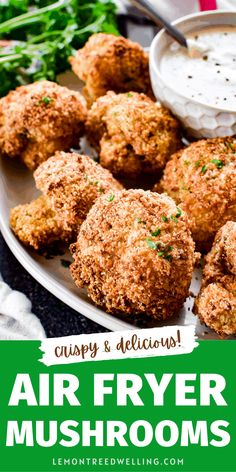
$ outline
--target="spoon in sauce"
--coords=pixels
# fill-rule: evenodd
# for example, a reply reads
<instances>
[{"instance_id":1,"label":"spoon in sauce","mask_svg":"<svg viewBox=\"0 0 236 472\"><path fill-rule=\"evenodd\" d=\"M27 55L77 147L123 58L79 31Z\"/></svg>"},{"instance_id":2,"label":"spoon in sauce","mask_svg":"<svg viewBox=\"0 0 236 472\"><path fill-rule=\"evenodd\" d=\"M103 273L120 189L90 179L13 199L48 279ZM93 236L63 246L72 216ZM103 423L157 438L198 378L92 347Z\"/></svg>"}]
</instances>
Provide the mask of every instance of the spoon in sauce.
<instances>
[{"instance_id":1,"label":"spoon in sauce","mask_svg":"<svg viewBox=\"0 0 236 472\"><path fill-rule=\"evenodd\" d=\"M191 58L198 58L202 56L209 50L202 44L197 43L195 40L191 39L192 40L187 40L181 31L179 30L160 14L154 5L148 0L131 0L131 2L134 6L145 14L151 19L159 26L163 26L168 34L182 46L188 50L188 53Z\"/></svg>"}]
</instances>

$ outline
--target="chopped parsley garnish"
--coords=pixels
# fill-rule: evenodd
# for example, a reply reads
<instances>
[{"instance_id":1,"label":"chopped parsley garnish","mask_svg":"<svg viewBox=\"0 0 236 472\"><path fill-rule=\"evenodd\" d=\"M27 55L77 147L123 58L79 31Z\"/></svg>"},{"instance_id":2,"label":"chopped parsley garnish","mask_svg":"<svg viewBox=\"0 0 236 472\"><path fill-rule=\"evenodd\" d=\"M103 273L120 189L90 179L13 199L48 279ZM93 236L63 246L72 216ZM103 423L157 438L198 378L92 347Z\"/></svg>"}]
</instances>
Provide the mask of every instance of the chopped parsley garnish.
<instances>
[{"instance_id":1,"label":"chopped parsley garnish","mask_svg":"<svg viewBox=\"0 0 236 472\"><path fill-rule=\"evenodd\" d=\"M166 260L171 261L172 259L172 255L168 253L171 253L169 252L173 251L173 247L172 246L168 246L163 249L163 250L158 252L158 256L164 258Z\"/></svg>"},{"instance_id":2,"label":"chopped parsley garnish","mask_svg":"<svg viewBox=\"0 0 236 472\"><path fill-rule=\"evenodd\" d=\"M195 163L195 167L197 167L197 169L200 165L200 161L196 161Z\"/></svg>"},{"instance_id":3,"label":"chopped parsley garnish","mask_svg":"<svg viewBox=\"0 0 236 472\"><path fill-rule=\"evenodd\" d=\"M114 200L115 196L116 195L112 194L107 198L108 202L112 202Z\"/></svg>"},{"instance_id":4,"label":"chopped parsley garnish","mask_svg":"<svg viewBox=\"0 0 236 472\"><path fill-rule=\"evenodd\" d=\"M158 236L159 234L160 236L161 230L158 228L156 228L152 233L151 231L151 235L154 237Z\"/></svg>"},{"instance_id":5,"label":"chopped parsley garnish","mask_svg":"<svg viewBox=\"0 0 236 472\"><path fill-rule=\"evenodd\" d=\"M164 215L162 215L161 218L163 222L168 222L168 217Z\"/></svg>"},{"instance_id":6,"label":"chopped parsley garnish","mask_svg":"<svg viewBox=\"0 0 236 472\"><path fill-rule=\"evenodd\" d=\"M44 103L45 105L49 105L53 100L53 99L47 96L45 96L38 102L40 103Z\"/></svg>"},{"instance_id":7,"label":"chopped parsley garnish","mask_svg":"<svg viewBox=\"0 0 236 472\"><path fill-rule=\"evenodd\" d=\"M203 165L201 169L201 171L204 175L206 173L207 169L206 165Z\"/></svg>"},{"instance_id":8,"label":"chopped parsley garnish","mask_svg":"<svg viewBox=\"0 0 236 472\"><path fill-rule=\"evenodd\" d=\"M149 238L146 238L146 242L149 248L155 250L156 250L158 245L156 244L158 243L156 243Z\"/></svg>"},{"instance_id":9,"label":"chopped parsley garnish","mask_svg":"<svg viewBox=\"0 0 236 472\"><path fill-rule=\"evenodd\" d=\"M184 160L184 165L189 166L190 165L190 161L186 160Z\"/></svg>"},{"instance_id":10,"label":"chopped parsley garnish","mask_svg":"<svg viewBox=\"0 0 236 472\"><path fill-rule=\"evenodd\" d=\"M177 213L175 215L171 215L170 218L170 219L176 223L178 223L178 219L182 214L182 212L180 208L178 206L177 209Z\"/></svg>"},{"instance_id":11,"label":"chopped parsley garnish","mask_svg":"<svg viewBox=\"0 0 236 472\"><path fill-rule=\"evenodd\" d=\"M130 92L128 92L127 95L129 97L133 97L133 94Z\"/></svg>"},{"instance_id":12,"label":"chopped parsley garnish","mask_svg":"<svg viewBox=\"0 0 236 472\"><path fill-rule=\"evenodd\" d=\"M227 144L228 148L235 152L235 149L232 143L230 142L228 143Z\"/></svg>"},{"instance_id":13,"label":"chopped parsley garnish","mask_svg":"<svg viewBox=\"0 0 236 472\"><path fill-rule=\"evenodd\" d=\"M170 219L174 221L176 223L178 223L178 220L176 216L171 215Z\"/></svg>"},{"instance_id":14,"label":"chopped parsley garnish","mask_svg":"<svg viewBox=\"0 0 236 472\"><path fill-rule=\"evenodd\" d=\"M171 261L172 259L172 257L170 253L173 249L173 247L171 246L165 246L163 243L159 242L155 242L150 239L151 238L146 238L146 242L149 248L153 250L158 250L157 255L160 257L165 259L166 260Z\"/></svg>"},{"instance_id":15,"label":"chopped parsley garnish","mask_svg":"<svg viewBox=\"0 0 236 472\"><path fill-rule=\"evenodd\" d=\"M215 164L218 169L222 169L222 168L224 165L222 160L218 159L213 159L212 158L211 163Z\"/></svg>"},{"instance_id":16,"label":"chopped parsley garnish","mask_svg":"<svg viewBox=\"0 0 236 472\"><path fill-rule=\"evenodd\" d=\"M146 221L142 220L140 217L136 217L135 220L138 224L142 224L146 225Z\"/></svg>"},{"instance_id":17,"label":"chopped parsley garnish","mask_svg":"<svg viewBox=\"0 0 236 472\"><path fill-rule=\"evenodd\" d=\"M65 268L69 268L71 264L71 261L64 259L59 260L61 261L61 265Z\"/></svg>"},{"instance_id":18,"label":"chopped parsley garnish","mask_svg":"<svg viewBox=\"0 0 236 472\"><path fill-rule=\"evenodd\" d=\"M182 212L180 208L178 206L177 208L177 212L175 216L177 218L179 218L182 214Z\"/></svg>"}]
</instances>

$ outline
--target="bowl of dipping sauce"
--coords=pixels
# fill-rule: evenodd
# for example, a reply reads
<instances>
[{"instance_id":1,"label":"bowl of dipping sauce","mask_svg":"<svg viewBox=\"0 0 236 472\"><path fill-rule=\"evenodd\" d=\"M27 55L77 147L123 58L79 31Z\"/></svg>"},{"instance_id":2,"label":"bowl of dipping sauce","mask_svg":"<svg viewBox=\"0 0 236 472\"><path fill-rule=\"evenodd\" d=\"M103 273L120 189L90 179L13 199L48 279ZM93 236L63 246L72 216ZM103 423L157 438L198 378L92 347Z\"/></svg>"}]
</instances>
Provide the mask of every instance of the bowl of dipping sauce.
<instances>
[{"instance_id":1,"label":"bowl of dipping sauce","mask_svg":"<svg viewBox=\"0 0 236 472\"><path fill-rule=\"evenodd\" d=\"M180 46L163 30L158 33L151 44L150 53L150 72L153 91L157 99L177 116L190 135L197 138L217 137L236 134L236 11L219 11L199 13L183 17L172 23L184 33L187 39L205 50L197 58L189 54L187 49Z\"/></svg>"}]
</instances>

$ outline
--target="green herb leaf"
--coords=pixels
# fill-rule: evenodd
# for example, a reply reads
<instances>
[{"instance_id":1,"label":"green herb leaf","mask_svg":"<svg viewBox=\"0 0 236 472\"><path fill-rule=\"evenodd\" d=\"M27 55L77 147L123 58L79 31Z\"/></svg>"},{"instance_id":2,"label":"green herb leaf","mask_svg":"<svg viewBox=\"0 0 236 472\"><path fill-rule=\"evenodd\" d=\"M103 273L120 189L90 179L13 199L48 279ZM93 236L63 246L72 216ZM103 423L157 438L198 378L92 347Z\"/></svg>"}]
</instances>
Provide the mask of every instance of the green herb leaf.
<instances>
[{"instance_id":1,"label":"green herb leaf","mask_svg":"<svg viewBox=\"0 0 236 472\"><path fill-rule=\"evenodd\" d=\"M201 169L201 171L204 175L206 173L207 169L206 165L203 165Z\"/></svg>"},{"instance_id":2,"label":"green herb leaf","mask_svg":"<svg viewBox=\"0 0 236 472\"><path fill-rule=\"evenodd\" d=\"M227 145L228 148L235 152L236 151L232 143L230 142L228 142Z\"/></svg>"},{"instance_id":3,"label":"green herb leaf","mask_svg":"<svg viewBox=\"0 0 236 472\"><path fill-rule=\"evenodd\" d=\"M176 216L171 215L170 219L174 221L176 223L178 223L178 218L177 220Z\"/></svg>"},{"instance_id":4,"label":"green herb leaf","mask_svg":"<svg viewBox=\"0 0 236 472\"><path fill-rule=\"evenodd\" d=\"M177 212L175 216L177 218L179 218L182 214L182 212L180 208L178 206L177 208Z\"/></svg>"},{"instance_id":5,"label":"green herb leaf","mask_svg":"<svg viewBox=\"0 0 236 472\"><path fill-rule=\"evenodd\" d=\"M157 229L152 232L151 233L152 236L155 237L159 235L160 235L161 231L158 227Z\"/></svg>"},{"instance_id":6,"label":"green herb leaf","mask_svg":"<svg viewBox=\"0 0 236 472\"><path fill-rule=\"evenodd\" d=\"M45 105L49 105L53 100L53 99L47 96L43 97L42 98L39 102L39 104L44 103Z\"/></svg>"},{"instance_id":7,"label":"green herb leaf","mask_svg":"<svg viewBox=\"0 0 236 472\"><path fill-rule=\"evenodd\" d=\"M169 260L167 261L171 261L173 259L172 255L168 254L166 254L165 256L164 254L164 259Z\"/></svg>"},{"instance_id":8,"label":"green herb leaf","mask_svg":"<svg viewBox=\"0 0 236 472\"><path fill-rule=\"evenodd\" d=\"M163 222L168 222L168 217L164 215L162 215L161 218Z\"/></svg>"},{"instance_id":9,"label":"green herb leaf","mask_svg":"<svg viewBox=\"0 0 236 472\"><path fill-rule=\"evenodd\" d=\"M115 196L114 194L111 194L107 199L108 202L112 202L114 200Z\"/></svg>"},{"instance_id":10,"label":"green herb leaf","mask_svg":"<svg viewBox=\"0 0 236 472\"><path fill-rule=\"evenodd\" d=\"M157 249L157 244L149 238L146 238L146 242L149 248L155 250Z\"/></svg>"},{"instance_id":11,"label":"green herb leaf","mask_svg":"<svg viewBox=\"0 0 236 472\"><path fill-rule=\"evenodd\" d=\"M211 163L215 164L218 169L222 169L222 168L224 165L223 161L219 159L213 159L212 158Z\"/></svg>"}]
</instances>

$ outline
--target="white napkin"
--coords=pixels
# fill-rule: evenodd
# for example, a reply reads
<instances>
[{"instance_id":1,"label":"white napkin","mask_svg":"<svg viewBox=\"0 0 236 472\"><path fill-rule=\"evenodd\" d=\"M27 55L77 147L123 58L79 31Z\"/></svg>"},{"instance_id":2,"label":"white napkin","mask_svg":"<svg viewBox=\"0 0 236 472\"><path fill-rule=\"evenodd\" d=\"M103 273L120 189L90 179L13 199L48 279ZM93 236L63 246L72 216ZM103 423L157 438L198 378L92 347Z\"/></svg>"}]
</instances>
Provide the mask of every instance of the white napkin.
<instances>
[{"instance_id":1,"label":"white napkin","mask_svg":"<svg viewBox=\"0 0 236 472\"><path fill-rule=\"evenodd\" d=\"M31 311L32 306L30 300L22 293L11 289L7 284L2 281L2 278L0 274L0 340L39 340L46 337L45 332L39 320Z\"/></svg>"}]
</instances>

